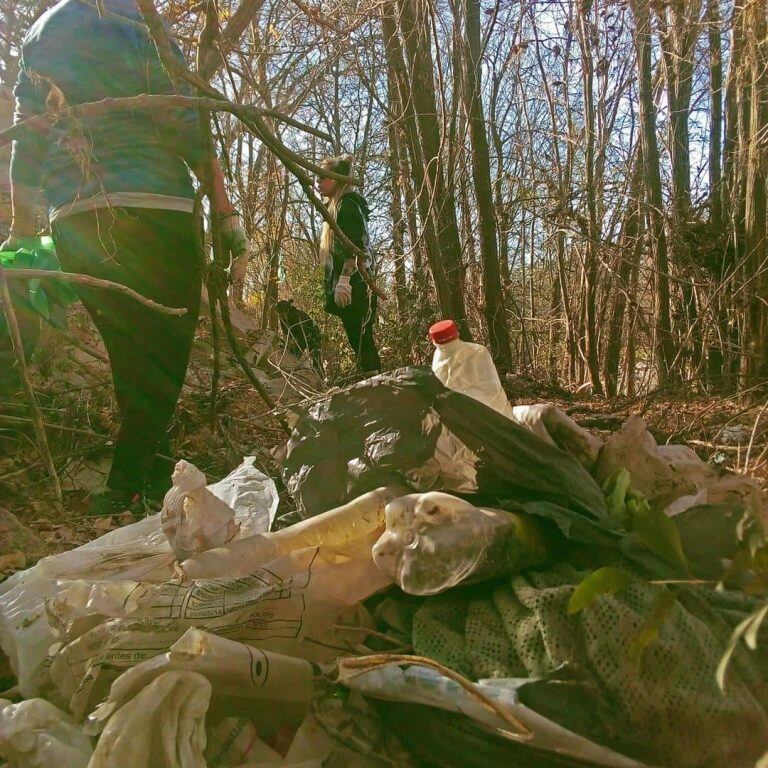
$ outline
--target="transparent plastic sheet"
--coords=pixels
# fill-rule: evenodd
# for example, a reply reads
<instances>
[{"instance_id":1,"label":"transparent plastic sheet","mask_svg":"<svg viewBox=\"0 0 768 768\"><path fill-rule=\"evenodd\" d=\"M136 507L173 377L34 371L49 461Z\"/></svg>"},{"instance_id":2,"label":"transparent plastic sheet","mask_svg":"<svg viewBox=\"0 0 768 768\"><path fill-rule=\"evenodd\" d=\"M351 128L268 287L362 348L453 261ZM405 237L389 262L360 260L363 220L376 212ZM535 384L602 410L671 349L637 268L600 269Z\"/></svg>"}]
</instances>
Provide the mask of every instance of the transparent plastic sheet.
<instances>
[{"instance_id":1,"label":"transparent plastic sheet","mask_svg":"<svg viewBox=\"0 0 768 768\"><path fill-rule=\"evenodd\" d=\"M339 659L339 682L352 689L372 698L421 704L463 714L488 727L508 733L511 729L509 722L483 703L480 697L473 696L455 680L430 667L413 663L406 667L372 661L369 669L365 669L363 660L355 658L354 663ZM647 768L644 764L601 746L560 726L518 702L515 685L526 683L528 679L518 681L501 679L481 681L470 686L484 698L489 699L505 713L517 719L532 732L532 738L525 742L534 748L546 750L608 768Z\"/></svg>"},{"instance_id":2,"label":"transparent plastic sheet","mask_svg":"<svg viewBox=\"0 0 768 768\"><path fill-rule=\"evenodd\" d=\"M87 768L92 752L91 741L69 715L43 699L29 699L15 704L5 700L0 700L0 761L8 760L11 768Z\"/></svg>"},{"instance_id":3,"label":"transparent plastic sheet","mask_svg":"<svg viewBox=\"0 0 768 768\"><path fill-rule=\"evenodd\" d=\"M386 506L386 530L372 548L373 559L379 569L393 579L403 591L416 595L434 595L462 583L475 582L544 562L552 552L540 520L511 512L476 507L468 502L445 493L431 492L423 494L411 494L394 500Z\"/></svg>"},{"instance_id":4,"label":"transparent plastic sheet","mask_svg":"<svg viewBox=\"0 0 768 768\"><path fill-rule=\"evenodd\" d=\"M46 611L46 600L69 591L71 604L75 594L109 604L130 594L137 581L145 584L162 583L173 575L174 555L163 531L158 514L106 534L78 548L42 559L32 568L15 574L0 585L0 642L18 679L20 692L27 697L37 696L47 672L41 667L55 638L50 628ZM233 507L240 537L265 531L277 508L278 496L274 483L254 466L252 457L248 457L230 476L208 488ZM86 612L95 613L92 605Z\"/></svg>"},{"instance_id":5,"label":"transparent plastic sheet","mask_svg":"<svg viewBox=\"0 0 768 768\"><path fill-rule=\"evenodd\" d=\"M234 510L207 488L205 475L191 463L181 460L175 466L172 476L173 485L165 495L161 515L161 526L176 556L182 559L205 550L224 544L234 538L238 531L238 526L234 519Z\"/></svg>"}]
</instances>

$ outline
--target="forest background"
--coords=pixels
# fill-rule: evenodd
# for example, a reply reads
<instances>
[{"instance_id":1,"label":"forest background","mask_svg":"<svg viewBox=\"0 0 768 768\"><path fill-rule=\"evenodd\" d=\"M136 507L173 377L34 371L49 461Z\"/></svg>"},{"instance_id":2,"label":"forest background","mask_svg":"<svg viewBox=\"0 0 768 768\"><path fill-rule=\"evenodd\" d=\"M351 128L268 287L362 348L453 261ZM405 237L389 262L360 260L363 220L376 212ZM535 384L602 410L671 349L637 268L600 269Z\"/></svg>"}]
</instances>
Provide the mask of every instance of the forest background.
<instances>
[{"instance_id":1,"label":"forest background","mask_svg":"<svg viewBox=\"0 0 768 768\"><path fill-rule=\"evenodd\" d=\"M320 129L330 142L267 116L267 123L289 149L314 163L329 155L352 152L373 213L370 233L380 261L379 282L392 299L377 328L387 367L427 359L426 326L441 315L461 321L464 336L489 344L498 366L573 389L587 384L595 394L633 393L670 382L702 389L754 393L765 379L768 360L768 247L766 241L766 173L768 149L768 4L761 0L590 1L371 0L315 4L305 0L177 1L155 3L192 62L208 35L210 84L232 101L273 110ZM213 132L251 242L246 276L238 285L239 298L268 326L276 327L275 300L290 297L317 320L326 337L327 370L331 376L349 367L336 323L324 316L316 243L321 220L291 171L235 115L217 113ZM4 0L0 5L1 86L11 88L17 73L19 42L30 21L53 2Z\"/></svg>"}]
</instances>

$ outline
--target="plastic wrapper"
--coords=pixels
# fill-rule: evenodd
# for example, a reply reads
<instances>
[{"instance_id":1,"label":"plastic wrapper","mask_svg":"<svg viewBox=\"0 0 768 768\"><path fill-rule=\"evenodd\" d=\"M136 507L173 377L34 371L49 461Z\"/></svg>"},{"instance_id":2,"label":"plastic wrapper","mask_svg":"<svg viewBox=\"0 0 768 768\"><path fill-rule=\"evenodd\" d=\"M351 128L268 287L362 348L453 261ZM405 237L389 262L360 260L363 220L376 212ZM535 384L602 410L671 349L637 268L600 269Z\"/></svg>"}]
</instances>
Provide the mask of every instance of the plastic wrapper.
<instances>
[{"instance_id":1,"label":"plastic wrapper","mask_svg":"<svg viewBox=\"0 0 768 768\"><path fill-rule=\"evenodd\" d=\"M545 502L608 525L603 493L578 460L478 401L445 388L428 368L411 367L374 377L316 402L297 420L283 459L283 476L287 489L293 494L302 517L310 517L378 487L402 484L412 491L424 492L438 490L450 493L475 494L483 499L481 505L496 506L498 500Z\"/></svg>"},{"instance_id":2,"label":"plastic wrapper","mask_svg":"<svg viewBox=\"0 0 768 768\"><path fill-rule=\"evenodd\" d=\"M30 699L14 704L0 699L0 758L7 760L11 768L87 768L92 752L91 741L69 715L43 699Z\"/></svg>"},{"instance_id":3,"label":"plastic wrapper","mask_svg":"<svg viewBox=\"0 0 768 768\"><path fill-rule=\"evenodd\" d=\"M205 475L192 464L183 460L176 464L172 477L173 484L165 496L161 513L161 527L177 557L183 559L193 554L219 546L233 539L239 529L234 519L234 511L207 488Z\"/></svg>"},{"instance_id":4,"label":"plastic wrapper","mask_svg":"<svg viewBox=\"0 0 768 768\"><path fill-rule=\"evenodd\" d=\"M546 561L551 551L539 520L511 512L476 507L468 502L445 493L431 492L423 494L412 494L394 500L386 506L386 529L372 549L375 564L407 593L418 595L433 595L465 582L476 582Z\"/></svg>"},{"instance_id":5,"label":"plastic wrapper","mask_svg":"<svg viewBox=\"0 0 768 768\"><path fill-rule=\"evenodd\" d=\"M49 685L74 714L82 717L106 695L114 679L127 669L166 652L191 627L267 650L320 662L332 660L347 643L358 643L366 636L362 626L371 620L358 603L392 582L375 567L370 549L383 530L384 507L394 493L382 489L339 509L279 532L264 534L239 542L245 546L233 554L229 548L214 549L184 563L185 570L192 563L198 568L189 584L173 581L157 584L130 581L103 583L76 582L47 602L47 610L59 644L53 646L50 661L44 668ZM204 572L217 575L206 579Z\"/></svg>"},{"instance_id":6,"label":"plastic wrapper","mask_svg":"<svg viewBox=\"0 0 768 768\"><path fill-rule=\"evenodd\" d=\"M187 578L214 577L223 573L233 576L248 575L255 563L263 563L287 553L307 548L321 547L325 558L337 558L340 563L352 560L368 561L370 557L370 548L383 530L386 505L399 494L397 488L381 488L362 495L350 502L317 516L276 532L246 538L192 557L182 563L183 572Z\"/></svg>"},{"instance_id":7,"label":"plastic wrapper","mask_svg":"<svg viewBox=\"0 0 768 768\"><path fill-rule=\"evenodd\" d=\"M194 629L189 630L164 653L128 669L112 684L108 699L100 704L88 717L89 732L97 733L109 717L126 702L163 673L170 671L188 671L200 673L210 682L215 695L253 700L309 704L312 695L316 669L308 661L271 652Z\"/></svg>"},{"instance_id":8,"label":"plastic wrapper","mask_svg":"<svg viewBox=\"0 0 768 768\"><path fill-rule=\"evenodd\" d=\"M162 530L159 513L106 534L78 548L42 559L32 568L15 574L0 585L0 642L17 677L20 691L26 697L37 696L47 678L46 659L49 649L56 639L49 624L45 601L66 593L70 594L66 601L70 606L81 605L82 612L89 615L96 613L95 606L104 605L106 611L114 603L122 600L135 589L137 582L145 585L161 583L172 577L175 556ZM252 535L266 530L279 502L274 482L253 466L253 458L249 457L228 477L209 488L233 506L240 536Z\"/></svg>"}]
</instances>

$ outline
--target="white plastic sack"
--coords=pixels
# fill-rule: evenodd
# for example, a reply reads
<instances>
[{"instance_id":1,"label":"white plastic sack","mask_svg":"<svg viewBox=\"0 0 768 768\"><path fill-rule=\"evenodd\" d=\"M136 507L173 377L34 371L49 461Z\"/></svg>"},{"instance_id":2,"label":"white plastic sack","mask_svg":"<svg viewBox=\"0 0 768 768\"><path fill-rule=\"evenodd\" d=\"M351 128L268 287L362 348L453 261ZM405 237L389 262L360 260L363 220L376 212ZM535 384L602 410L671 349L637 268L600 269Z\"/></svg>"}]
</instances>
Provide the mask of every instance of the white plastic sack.
<instances>
[{"instance_id":1,"label":"white plastic sack","mask_svg":"<svg viewBox=\"0 0 768 768\"><path fill-rule=\"evenodd\" d=\"M211 697L211 685L206 678L195 672L170 671L162 674L114 713L101 734L88 768L207 768L203 754L206 746L205 718Z\"/></svg>"},{"instance_id":2,"label":"white plastic sack","mask_svg":"<svg viewBox=\"0 0 768 768\"><path fill-rule=\"evenodd\" d=\"M369 762L360 756L353 755L336 743L317 723L312 715L308 714L295 734L287 753L284 757L261 740L253 723L243 718L227 718L216 727L211 735L206 753L209 768L228 768L233 765L242 768L322 768L327 765L339 765L345 768L368 768ZM344 753L344 763L330 762L338 753Z\"/></svg>"},{"instance_id":3,"label":"white plastic sack","mask_svg":"<svg viewBox=\"0 0 768 768\"><path fill-rule=\"evenodd\" d=\"M728 503L735 506L743 504L763 520L764 514L760 490L756 481L743 475L735 475L713 465L703 462L692 449L681 445L658 445L639 416L631 416L619 431L608 437L601 451L595 469L597 480L602 482L622 467L630 471L632 488L644 494L655 508L666 510L669 515L677 514L696 504Z\"/></svg>"},{"instance_id":4,"label":"white plastic sack","mask_svg":"<svg viewBox=\"0 0 768 768\"><path fill-rule=\"evenodd\" d=\"M0 759L7 760L11 768L87 768L92 752L91 741L70 716L43 699L31 699L14 704L0 699Z\"/></svg>"},{"instance_id":5,"label":"white plastic sack","mask_svg":"<svg viewBox=\"0 0 768 768\"><path fill-rule=\"evenodd\" d=\"M175 556L161 528L160 515L153 515L133 524L110 532L78 548L42 559L32 568L15 574L0 585L0 643L18 679L20 692L27 698L37 696L46 672L41 667L55 638L48 623L45 601L73 588L80 594L90 595L92 584L105 582L94 590L103 602L111 593L114 600L122 599L138 583L160 583L172 577ZM275 484L254 466L254 457L246 457L241 465L223 480L208 489L234 508L240 536L249 536L259 531L267 531L279 500Z\"/></svg>"},{"instance_id":6,"label":"white plastic sack","mask_svg":"<svg viewBox=\"0 0 768 768\"><path fill-rule=\"evenodd\" d=\"M128 669L112 684L108 699L100 704L88 718L89 732L96 733L110 716L159 676L169 671L187 671L202 674L211 683L214 695L240 698L309 705L313 692L314 668L308 661L263 650L192 628L173 644L168 651Z\"/></svg>"},{"instance_id":7,"label":"white plastic sack","mask_svg":"<svg viewBox=\"0 0 768 768\"><path fill-rule=\"evenodd\" d=\"M101 584L73 585L48 603L60 643L50 662L49 677L72 712L84 716L105 693L117 673L163 653L191 627L274 652L324 663L363 640L370 619L359 602L392 582L375 567L370 548L382 532L384 507L394 492L380 490L364 496L354 502L278 532L255 536L199 555L183 563L185 571L193 564L195 580L190 583L167 582L159 585L131 582L111 583L106 591ZM226 578L204 578L208 574L234 574ZM351 626L349 630L338 629L337 625Z\"/></svg>"},{"instance_id":8,"label":"white plastic sack","mask_svg":"<svg viewBox=\"0 0 768 768\"><path fill-rule=\"evenodd\" d=\"M471 696L459 683L430 667L414 663L404 668L393 663L380 666L374 661L368 670L360 667L361 659L348 660L341 657L338 662L340 683L367 696L387 700L422 704L465 715L490 728L509 732L513 730L509 722ZM492 701L507 714L515 718L532 732L532 738L527 742L532 746L608 768L646 768L643 764L597 744L562 727L518 702L515 680L483 680L472 685L476 691ZM527 679L519 682L531 682Z\"/></svg>"}]
</instances>

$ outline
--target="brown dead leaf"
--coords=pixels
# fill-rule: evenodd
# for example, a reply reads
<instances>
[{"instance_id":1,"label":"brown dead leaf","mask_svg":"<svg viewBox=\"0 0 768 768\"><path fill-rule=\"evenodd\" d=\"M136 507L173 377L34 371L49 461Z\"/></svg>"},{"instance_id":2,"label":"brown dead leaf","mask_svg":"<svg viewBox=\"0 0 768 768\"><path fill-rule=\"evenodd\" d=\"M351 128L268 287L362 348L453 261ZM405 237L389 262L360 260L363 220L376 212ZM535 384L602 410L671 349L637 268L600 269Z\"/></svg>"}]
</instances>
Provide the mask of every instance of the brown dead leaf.
<instances>
[{"instance_id":1,"label":"brown dead leaf","mask_svg":"<svg viewBox=\"0 0 768 768\"><path fill-rule=\"evenodd\" d=\"M105 517L101 517L95 520L93 524L93 529L95 532L104 533L114 530L121 526L115 522L113 516L107 516Z\"/></svg>"},{"instance_id":2,"label":"brown dead leaf","mask_svg":"<svg viewBox=\"0 0 768 768\"><path fill-rule=\"evenodd\" d=\"M16 551L8 554L0 555L0 571L23 569L26 563L26 558L25 554L19 551Z\"/></svg>"}]
</instances>

